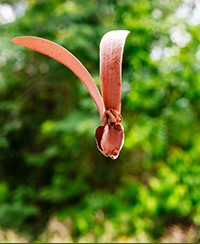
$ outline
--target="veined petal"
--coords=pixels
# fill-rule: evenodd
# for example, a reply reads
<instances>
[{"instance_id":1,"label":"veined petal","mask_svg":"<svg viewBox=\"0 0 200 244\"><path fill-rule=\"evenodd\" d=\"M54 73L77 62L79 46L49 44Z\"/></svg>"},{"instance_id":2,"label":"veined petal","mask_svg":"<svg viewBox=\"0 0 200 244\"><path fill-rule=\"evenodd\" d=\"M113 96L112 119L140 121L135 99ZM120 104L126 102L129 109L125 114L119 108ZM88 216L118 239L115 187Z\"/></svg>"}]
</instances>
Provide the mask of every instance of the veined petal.
<instances>
[{"instance_id":1,"label":"veined petal","mask_svg":"<svg viewBox=\"0 0 200 244\"><path fill-rule=\"evenodd\" d=\"M100 45L100 72L101 88L104 105L106 110L113 109L120 113L121 111L121 72L122 60L123 50L126 38L130 32L125 30L119 30L115 31L111 31L105 34L102 39Z\"/></svg>"},{"instance_id":2,"label":"veined petal","mask_svg":"<svg viewBox=\"0 0 200 244\"><path fill-rule=\"evenodd\" d=\"M102 98L98 89L91 76L87 70L78 59L67 50L59 45L55 43L45 39L36 37L29 36L26 36L22 37L17 37L13 39L12 40L13 43L26 47L33 50L44 54L54 59L68 67L82 82L85 86L86 88L89 92L95 103L100 114L100 117L102 117L104 111L104 107L103 103Z\"/></svg>"}]
</instances>

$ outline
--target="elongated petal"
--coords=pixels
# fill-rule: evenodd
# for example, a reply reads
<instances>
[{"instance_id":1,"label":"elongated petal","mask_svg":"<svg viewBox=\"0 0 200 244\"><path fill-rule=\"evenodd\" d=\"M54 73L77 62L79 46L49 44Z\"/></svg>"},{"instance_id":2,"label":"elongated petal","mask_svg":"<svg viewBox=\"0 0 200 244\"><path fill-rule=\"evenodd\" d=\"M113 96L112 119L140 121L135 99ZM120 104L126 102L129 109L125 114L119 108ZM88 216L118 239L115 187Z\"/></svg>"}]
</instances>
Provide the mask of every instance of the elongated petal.
<instances>
[{"instance_id":1,"label":"elongated petal","mask_svg":"<svg viewBox=\"0 0 200 244\"><path fill-rule=\"evenodd\" d=\"M76 57L72 55L69 51L57 44L48 40L42 38L27 36L23 37L17 37L13 39L12 40L13 43L29 48L33 50L44 54L54 59L68 67L69 69L73 71L76 76L80 79L85 86L89 92L95 103L100 114L100 117L102 117L104 111L104 107L103 103L102 98L97 87L88 71Z\"/></svg>"},{"instance_id":2,"label":"elongated petal","mask_svg":"<svg viewBox=\"0 0 200 244\"><path fill-rule=\"evenodd\" d=\"M100 73L101 87L102 95L105 107L106 110L110 109L114 109L120 113L121 111L121 72L122 60L123 50L126 38L130 32L125 30L120 30L116 31L112 31L105 34L102 39L100 45Z\"/></svg>"}]
</instances>

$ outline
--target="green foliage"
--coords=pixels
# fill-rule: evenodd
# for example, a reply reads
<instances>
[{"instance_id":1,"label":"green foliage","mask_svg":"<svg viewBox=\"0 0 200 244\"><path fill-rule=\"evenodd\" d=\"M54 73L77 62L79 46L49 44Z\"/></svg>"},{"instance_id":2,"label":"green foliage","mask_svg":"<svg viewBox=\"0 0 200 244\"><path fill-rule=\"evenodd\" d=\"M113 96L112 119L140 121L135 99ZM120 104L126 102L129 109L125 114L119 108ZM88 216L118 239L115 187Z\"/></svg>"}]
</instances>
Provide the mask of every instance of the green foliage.
<instances>
[{"instance_id":1,"label":"green foliage","mask_svg":"<svg viewBox=\"0 0 200 244\"><path fill-rule=\"evenodd\" d=\"M163 235L166 228L175 224L187 227L193 224L200 227L200 114L200 73L199 20L196 1L133 0L103 1L98 0L66 1L61 0L23 1L2 1L2 6L9 8L15 17L15 21L8 20L0 13L0 122L0 225L4 228L12 228L34 240L45 228L49 218L56 215L60 220L71 219L73 223L72 236L74 240L89 233L97 237L104 234L107 228L105 223L112 223L113 241L119 236L136 236L136 240L141 240L140 236L144 233L149 241L157 241ZM97 150L94 135L95 128L100 124L99 115L91 98L85 88L74 74L61 64L43 55L10 43L12 38L23 35L39 36L53 41L65 47L77 57L88 69L99 87L99 43L104 33L114 29L128 29L131 33L126 42L123 61L122 112L125 135L125 143L119 158L115 161L105 157Z\"/></svg>"}]
</instances>

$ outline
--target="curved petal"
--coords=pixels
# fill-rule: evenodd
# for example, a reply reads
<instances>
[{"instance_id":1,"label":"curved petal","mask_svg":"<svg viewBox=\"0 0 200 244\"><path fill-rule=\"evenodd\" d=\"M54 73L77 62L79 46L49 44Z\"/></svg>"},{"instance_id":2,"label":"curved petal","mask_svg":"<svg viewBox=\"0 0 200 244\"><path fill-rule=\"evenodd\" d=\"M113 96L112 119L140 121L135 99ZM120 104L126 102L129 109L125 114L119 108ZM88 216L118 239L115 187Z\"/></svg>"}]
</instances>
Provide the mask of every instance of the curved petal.
<instances>
[{"instance_id":1,"label":"curved petal","mask_svg":"<svg viewBox=\"0 0 200 244\"><path fill-rule=\"evenodd\" d=\"M68 67L69 69L73 71L76 76L80 79L85 86L89 92L95 103L100 114L100 117L102 117L104 111L104 107L103 103L102 98L97 87L88 71L76 57L72 55L69 51L57 44L48 40L41 38L29 36L25 36L23 37L17 37L13 39L12 40L13 43L26 47L33 50L44 54L54 59Z\"/></svg>"},{"instance_id":2,"label":"curved petal","mask_svg":"<svg viewBox=\"0 0 200 244\"><path fill-rule=\"evenodd\" d=\"M104 105L106 110L113 109L120 113L121 111L121 72L122 60L123 50L126 38L130 32L125 30L120 30L116 31L112 31L105 34L102 39L100 45L100 72L101 88Z\"/></svg>"},{"instance_id":3,"label":"curved petal","mask_svg":"<svg viewBox=\"0 0 200 244\"><path fill-rule=\"evenodd\" d=\"M100 150L103 155L107 157L109 156L113 159L116 159L119 155L119 153L123 145L124 141L124 137L123 126L119 124L109 123L104 126L100 126L96 129L95 136L95 137L97 144L98 149Z\"/></svg>"}]
</instances>

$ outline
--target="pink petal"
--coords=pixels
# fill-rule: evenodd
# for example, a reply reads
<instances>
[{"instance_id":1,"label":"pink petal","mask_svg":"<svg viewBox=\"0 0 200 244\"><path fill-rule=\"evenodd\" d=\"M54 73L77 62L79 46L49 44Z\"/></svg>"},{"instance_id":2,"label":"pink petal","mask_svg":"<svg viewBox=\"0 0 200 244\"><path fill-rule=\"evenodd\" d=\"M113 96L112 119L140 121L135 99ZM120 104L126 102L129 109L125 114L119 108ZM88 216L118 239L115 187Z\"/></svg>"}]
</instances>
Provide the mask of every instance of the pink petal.
<instances>
[{"instance_id":1,"label":"pink petal","mask_svg":"<svg viewBox=\"0 0 200 244\"><path fill-rule=\"evenodd\" d=\"M102 98L97 87L88 71L76 57L72 55L69 51L57 44L48 40L42 38L27 36L23 37L17 37L13 39L12 38L12 42L23 46L44 54L54 59L68 67L69 69L73 71L76 76L80 79L85 86L89 92L95 103L100 114L100 117L102 117L104 111L104 107L103 103Z\"/></svg>"},{"instance_id":2,"label":"pink petal","mask_svg":"<svg viewBox=\"0 0 200 244\"><path fill-rule=\"evenodd\" d=\"M100 73L101 87L102 95L105 107L105 110L114 109L120 113L121 111L121 72L122 60L123 50L126 38L130 32L125 30L119 30L117 31L112 31L105 34L102 39L100 45Z\"/></svg>"}]
</instances>

